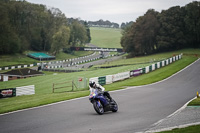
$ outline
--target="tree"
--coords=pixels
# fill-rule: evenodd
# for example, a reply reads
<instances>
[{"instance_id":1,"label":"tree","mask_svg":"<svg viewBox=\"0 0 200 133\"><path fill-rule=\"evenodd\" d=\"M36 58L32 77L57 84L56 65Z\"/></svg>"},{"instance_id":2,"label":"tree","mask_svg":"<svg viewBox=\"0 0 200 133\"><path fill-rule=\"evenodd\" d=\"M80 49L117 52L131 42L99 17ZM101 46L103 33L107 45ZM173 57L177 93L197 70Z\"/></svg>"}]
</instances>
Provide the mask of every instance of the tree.
<instances>
[{"instance_id":1,"label":"tree","mask_svg":"<svg viewBox=\"0 0 200 133\"><path fill-rule=\"evenodd\" d=\"M158 34L157 39L158 44L158 48L160 51L164 51L178 49L185 47L186 43L184 29L184 9L179 6L175 6L177 7L173 7L165 11L162 11L159 16L159 22L161 23L161 27Z\"/></svg>"},{"instance_id":2,"label":"tree","mask_svg":"<svg viewBox=\"0 0 200 133\"><path fill-rule=\"evenodd\" d=\"M191 3L190 3L185 6L186 17L185 18L186 27L187 39L189 45L196 48L199 47L200 47L200 2L195 1Z\"/></svg>"},{"instance_id":3,"label":"tree","mask_svg":"<svg viewBox=\"0 0 200 133\"><path fill-rule=\"evenodd\" d=\"M87 32L84 26L84 25L81 24L77 21L79 20L74 20L71 25L70 32L71 30L70 36L70 40L69 40L71 45L73 46L77 45L81 45L87 42L88 41Z\"/></svg>"},{"instance_id":4,"label":"tree","mask_svg":"<svg viewBox=\"0 0 200 133\"><path fill-rule=\"evenodd\" d=\"M130 27L133 23L133 21L129 21L131 22L122 23L121 25L121 29L124 29Z\"/></svg>"},{"instance_id":5,"label":"tree","mask_svg":"<svg viewBox=\"0 0 200 133\"><path fill-rule=\"evenodd\" d=\"M20 40L18 36L14 30L13 32L12 25L11 27L9 20L10 22L9 17L9 6L6 4L2 2L0 2L0 19L1 17L0 26L0 54L12 54L20 52L21 46Z\"/></svg>"},{"instance_id":6,"label":"tree","mask_svg":"<svg viewBox=\"0 0 200 133\"><path fill-rule=\"evenodd\" d=\"M54 55L57 55L55 54L59 53L60 50L68 46L69 39L70 35L70 31L69 27L63 26L61 26L59 30L54 34L53 39L51 50Z\"/></svg>"},{"instance_id":7,"label":"tree","mask_svg":"<svg viewBox=\"0 0 200 133\"><path fill-rule=\"evenodd\" d=\"M143 37L141 44L142 42L142 46L144 50L144 51L141 52L145 54L150 53L152 53L157 50L157 45L156 38L158 31L160 27L160 24L158 20L158 12L154 11L156 10L151 9L149 10L148 10L144 16L143 21L142 23L141 21L141 27L142 27L140 32L143 32L141 33Z\"/></svg>"},{"instance_id":8,"label":"tree","mask_svg":"<svg viewBox=\"0 0 200 133\"><path fill-rule=\"evenodd\" d=\"M65 15L57 8L48 8L43 5L34 4L27 2L24 0L17 1L13 0L0 0L0 19L1 17L0 26L0 54L10 54L22 52L26 50L41 51L53 51L55 54L59 52L59 50L65 47L69 44L78 45L88 42L91 40L89 27L88 27L87 23L83 24L78 22L68 23ZM70 41L69 39L70 36Z\"/></svg>"},{"instance_id":9,"label":"tree","mask_svg":"<svg viewBox=\"0 0 200 133\"><path fill-rule=\"evenodd\" d=\"M125 23L122 24L122 28L125 30L122 33L121 44L124 50L130 54L131 56L144 54L148 54L163 51L168 51L191 47L195 48L200 47L200 2L195 1L190 3L183 7L178 6L172 7L167 10L164 10L160 13L157 12L151 9L147 11L144 15L139 17L131 26L126 27Z\"/></svg>"},{"instance_id":10,"label":"tree","mask_svg":"<svg viewBox=\"0 0 200 133\"><path fill-rule=\"evenodd\" d=\"M89 43L91 40L90 30L87 22L85 20L84 25L86 29L87 34L86 32L87 35L87 38L86 43Z\"/></svg>"},{"instance_id":11,"label":"tree","mask_svg":"<svg viewBox=\"0 0 200 133\"><path fill-rule=\"evenodd\" d=\"M121 45L123 47L124 51L125 51L130 54L133 54L129 56L134 56L135 54L134 55L135 48L135 44L134 46L133 42L134 44L133 39L135 35L135 32L133 32L135 28L135 24L134 22L130 28L126 28L123 32L122 30Z\"/></svg>"},{"instance_id":12,"label":"tree","mask_svg":"<svg viewBox=\"0 0 200 133\"><path fill-rule=\"evenodd\" d=\"M135 23L133 23L131 27L129 27L125 28L125 32L124 32L122 37L121 40L122 48L123 46L124 50L132 55L142 55L151 53L155 51L157 47L156 42L156 36L160 25L158 21L157 16L158 12L155 11L151 9L147 11L145 15L138 18Z\"/></svg>"}]
</instances>

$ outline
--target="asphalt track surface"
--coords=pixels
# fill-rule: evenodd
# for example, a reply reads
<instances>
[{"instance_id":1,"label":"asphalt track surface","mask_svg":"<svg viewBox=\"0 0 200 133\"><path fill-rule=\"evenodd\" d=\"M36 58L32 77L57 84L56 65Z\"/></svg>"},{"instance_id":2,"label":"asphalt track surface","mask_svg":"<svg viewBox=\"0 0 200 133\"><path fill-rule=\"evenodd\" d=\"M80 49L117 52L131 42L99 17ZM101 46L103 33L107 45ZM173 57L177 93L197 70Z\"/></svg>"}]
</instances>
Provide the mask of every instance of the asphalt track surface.
<instances>
[{"instance_id":1,"label":"asphalt track surface","mask_svg":"<svg viewBox=\"0 0 200 133\"><path fill-rule=\"evenodd\" d=\"M142 132L147 130L153 127L155 123L173 113L182 106L188 101L194 97L196 93L200 88L200 59L182 71L167 79L161 82L149 85L137 87L130 87L126 89L118 91L111 92L112 96L119 105L119 111L116 113L108 112L103 115L98 115L94 110L92 106L87 97L80 98L46 106L12 113L5 114L0 116L0 133L88 133L92 132L101 133L125 133Z\"/></svg>"}]
</instances>

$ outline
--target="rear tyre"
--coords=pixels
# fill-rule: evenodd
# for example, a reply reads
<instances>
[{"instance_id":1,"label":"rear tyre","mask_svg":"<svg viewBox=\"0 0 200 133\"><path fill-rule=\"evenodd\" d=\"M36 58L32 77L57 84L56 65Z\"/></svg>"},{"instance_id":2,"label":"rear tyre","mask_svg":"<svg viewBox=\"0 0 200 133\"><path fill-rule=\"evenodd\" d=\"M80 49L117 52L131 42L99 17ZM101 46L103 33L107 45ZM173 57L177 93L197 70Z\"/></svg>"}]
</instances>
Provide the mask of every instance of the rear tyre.
<instances>
[{"instance_id":1,"label":"rear tyre","mask_svg":"<svg viewBox=\"0 0 200 133\"><path fill-rule=\"evenodd\" d=\"M104 109L100 101L94 100L93 105L93 106L96 112L100 115L102 115L104 113Z\"/></svg>"},{"instance_id":2,"label":"rear tyre","mask_svg":"<svg viewBox=\"0 0 200 133\"><path fill-rule=\"evenodd\" d=\"M118 110L118 106L116 102L112 99L113 106L112 111L113 112L117 112Z\"/></svg>"}]
</instances>

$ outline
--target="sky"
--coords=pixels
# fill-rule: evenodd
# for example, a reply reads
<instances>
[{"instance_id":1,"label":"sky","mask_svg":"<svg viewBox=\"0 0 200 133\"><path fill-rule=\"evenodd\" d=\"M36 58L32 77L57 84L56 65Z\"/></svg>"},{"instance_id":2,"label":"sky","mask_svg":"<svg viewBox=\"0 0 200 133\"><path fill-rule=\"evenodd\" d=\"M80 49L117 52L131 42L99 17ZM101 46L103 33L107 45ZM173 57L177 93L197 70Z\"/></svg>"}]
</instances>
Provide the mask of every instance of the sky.
<instances>
[{"instance_id":1,"label":"sky","mask_svg":"<svg viewBox=\"0 0 200 133\"><path fill-rule=\"evenodd\" d=\"M140 16L144 15L148 9L155 9L155 11L161 12L162 10L166 10L173 6L184 6L189 3L196 0L25 0L32 3L47 5L47 8L55 7L53 8L58 8L64 13L67 18L79 18L83 20L90 21L97 21L101 19L106 20L120 24L123 22L127 22L134 21Z\"/></svg>"}]
</instances>

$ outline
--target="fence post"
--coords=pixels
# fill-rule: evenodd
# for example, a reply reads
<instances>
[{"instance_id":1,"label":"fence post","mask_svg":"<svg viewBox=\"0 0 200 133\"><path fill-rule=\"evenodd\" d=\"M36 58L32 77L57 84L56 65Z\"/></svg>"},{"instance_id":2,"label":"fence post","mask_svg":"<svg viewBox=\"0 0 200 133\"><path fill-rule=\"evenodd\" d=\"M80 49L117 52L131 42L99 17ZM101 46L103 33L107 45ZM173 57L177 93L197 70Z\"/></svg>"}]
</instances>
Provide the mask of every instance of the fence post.
<instances>
[{"instance_id":1,"label":"fence post","mask_svg":"<svg viewBox=\"0 0 200 133\"><path fill-rule=\"evenodd\" d=\"M53 84L53 94L54 92L54 82Z\"/></svg>"},{"instance_id":2,"label":"fence post","mask_svg":"<svg viewBox=\"0 0 200 133\"><path fill-rule=\"evenodd\" d=\"M72 79L72 92L74 89L74 81Z\"/></svg>"}]
</instances>

